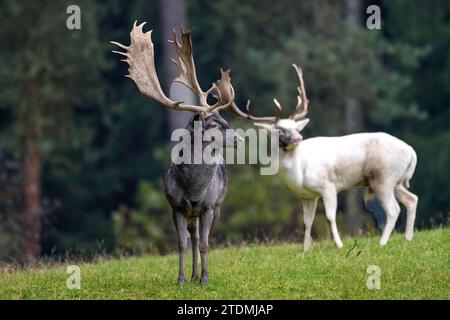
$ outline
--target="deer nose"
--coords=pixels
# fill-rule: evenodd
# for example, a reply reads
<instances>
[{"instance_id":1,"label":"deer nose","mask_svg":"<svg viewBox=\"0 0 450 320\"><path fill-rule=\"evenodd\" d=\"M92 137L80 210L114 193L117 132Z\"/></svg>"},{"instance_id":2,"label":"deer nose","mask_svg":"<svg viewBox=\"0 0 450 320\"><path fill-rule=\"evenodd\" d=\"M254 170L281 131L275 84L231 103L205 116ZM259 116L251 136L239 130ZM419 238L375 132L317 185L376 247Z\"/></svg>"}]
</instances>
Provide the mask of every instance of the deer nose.
<instances>
[{"instance_id":1,"label":"deer nose","mask_svg":"<svg viewBox=\"0 0 450 320\"><path fill-rule=\"evenodd\" d=\"M293 143L298 144L303 140L301 134L299 137L296 137L293 139Z\"/></svg>"}]
</instances>

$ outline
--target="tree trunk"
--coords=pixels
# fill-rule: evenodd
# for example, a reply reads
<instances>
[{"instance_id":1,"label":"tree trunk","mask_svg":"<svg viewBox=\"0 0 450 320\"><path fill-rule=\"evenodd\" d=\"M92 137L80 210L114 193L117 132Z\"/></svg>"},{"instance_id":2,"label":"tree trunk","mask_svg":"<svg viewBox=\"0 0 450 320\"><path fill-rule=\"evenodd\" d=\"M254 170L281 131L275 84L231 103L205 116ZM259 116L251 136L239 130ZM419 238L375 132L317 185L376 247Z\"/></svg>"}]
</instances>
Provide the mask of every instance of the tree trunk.
<instances>
[{"instance_id":1,"label":"tree trunk","mask_svg":"<svg viewBox=\"0 0 450 320\"><path fill-rule=\"evenodd\" d=\"M186 87L179 83L174 83L173 81L178 75L178 71L174 63L172 63L171 58L176 58L177 56L172 44L166 41L173 38L173 28L179 33L179 27L183 26L184 30L188 29L187 22L187 15L185 1L183 0L160 0L161 20L163 51L163 71L164 69L163 85L165 92L169 92L169 95L172 100L180 101L184 101L188 103L197 103L194 94ZM170 132L178 128L184 128L189 120L192 116L192 112L178 111L168 109L168 119Z\"/></svg>"},{"instance_id":2,"label":"tree trunk","mask_svg":"<svg viewBox=\"0 0 450 320\"><path fill-rule=\"evenodd\" d=\"M363 213L362 203L363 203L361 190L351 190L346 192L345 207L345 212L347 216L346 221L346 230L351 234L356 234L362 226L362 211ZM352 97L349 97L346 104L345 113L346 134L360 132L363 130L363 119L361 107L359 101ZM348 23L352 26L356 27L360 26L362 8L361 7L361 0L346 0L346 18Z\"/></svg>"},{"instance_id":3,"label":"tree trunk","mask_svg":"<svg viewBox=\"0 0 450 320\"><path fill-rule=\"evenodd\" d=\"M40 199L41 187L41 157L37 142L36 136L34 132L28 132L26 138L26 147L24 159L24 169L23 173L24 185L24 207L23 212L26 236L25 234L24 251L25 257L29 262L39 257L40 249L40 233L41 225L40 221L41 215Z\"/></svg>"}]
</instances>

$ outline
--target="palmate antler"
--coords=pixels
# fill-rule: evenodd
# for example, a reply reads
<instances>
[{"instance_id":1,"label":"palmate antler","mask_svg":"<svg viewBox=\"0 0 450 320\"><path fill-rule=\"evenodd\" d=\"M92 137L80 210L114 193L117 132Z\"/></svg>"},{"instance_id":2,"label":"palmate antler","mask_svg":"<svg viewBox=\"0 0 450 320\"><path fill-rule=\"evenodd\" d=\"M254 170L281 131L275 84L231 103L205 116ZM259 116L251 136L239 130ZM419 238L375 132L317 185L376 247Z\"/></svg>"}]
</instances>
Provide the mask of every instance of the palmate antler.
<instances>
[{"instance_id":1,"label":"palmate antler","mask_svg":"<svg viewBox=\"0 0 450 320\"><path fill-rule=\"evenodd\" d=\"M297 89L298 93L297 100L297 104L292 115L291 114L290 119L297 120L303 119L306 115L308 111L309 100L307 98L304 83L302 70L295 64L293 64L293 66L295 70L300 83L300 85Z\"/></svg>"},{"instance_id":2,"label":"palmate antler","mask_svg":"<svg viewBox=\"0 0 450 320\"><path fill-rule=\"evenodd\" d=\"M174 30L174 38L172 42L176 51L179 56L179 60L173 60L181 74L174 81L182 83L192 90L199 98L199 105L195 105L187 104L183 101L177 102L170 100L164 93L161 87L156 70L154 60L154 47L151 37L152 29L148 32L144 33L143 28L146 22L139 25L135 22L132 30L130 34L131 42L130 46L126 46L117 42L111 42L126 51L125 52L115 51L112 52L125 56L123 60L129 64L129 74L126 76L133 80L141 93L153 99L170 108L174 109L201 113L207 115L224 108L228 108L233 102L235 97L229 74L229 70L224 72L221 68L221 78L217 83L212 85L207 91L203 91L198 83L192 49L192 45L190 31L184 32L181 28L181 37L182 43L180 44ZM207 101L208 95L214 91L217 93L218 101L213 105L209 105Z\"/></svg>"},{"instance_id":3,"label":"palmate antler","mask_svg":"<svg viewBox=\"0 0 450 320\"><path fill-rule=\"evenodd\" d=\"M301 119L305 117L308 111L308 106L309 102L307 98L304 84L303 75L301 70L296 64L292 64L295 70L300 83L300 87L297 87L298 94L297 99L297 104L292 115L289 118L296 121ZM278 111L278 115L270 117L258 117L251 115L249 110L250 102L247 102L246 109L246 113L241 111L235 103L233 102L228 109L232 113L241 118L250 120L257 123L276 123L280 120L283 108L276 98L273 100Z\"/></svg>"}]
</instances>

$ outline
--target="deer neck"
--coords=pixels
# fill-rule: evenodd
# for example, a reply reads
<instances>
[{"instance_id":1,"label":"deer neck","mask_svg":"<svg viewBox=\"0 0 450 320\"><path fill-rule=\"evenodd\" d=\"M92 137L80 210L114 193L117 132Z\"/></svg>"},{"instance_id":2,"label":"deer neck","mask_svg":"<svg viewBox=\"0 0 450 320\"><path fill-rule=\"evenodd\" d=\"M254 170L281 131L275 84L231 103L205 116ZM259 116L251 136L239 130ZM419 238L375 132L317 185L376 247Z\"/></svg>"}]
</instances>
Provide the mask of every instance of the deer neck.
<instances>
[{"instance_id":1,"label":"deer neck","mask_svg":"<svg viewBox=\"0 0 450 320\"><path fill-rule=\"evenodd\" d=\"M186 164L184 163L176 165L177 170L178 174L178 179L188 193L194 198L200 198L208 188L213 182L217 175L218 168L221 162L223 164L223 159L220 153L215 156L214 163L208 164L203 162L199 164L191 163L193 164ZM195 150L191 147L191 159L194 159ZM202 144L202 153L207 144Z\"/></svg>"},{"instance_id":2,"label":"deer neck","mask_svg":"<svg viewBox=\"0 0 450 320\"><path fill-rule=\"evenodd\" d=\"M289 151L285 151L281 149L280 150L280 168L290 170L294 168L296 164L297 160L297 149L296 149Z\"/></svg>"},{"instance_id":3,"label":"deer neck","mask_svg":"<svg viewBox=\"0 0 450 320\"><path fill-rule=\"evenodd\" d=\"M299 186L303 184L303 173L301 169L302 168L300 154L300 146L299 146L293 150L287 151L280 149L279 162L279 175L282 181L290 187Z\"/></svg>"}]
</instances>

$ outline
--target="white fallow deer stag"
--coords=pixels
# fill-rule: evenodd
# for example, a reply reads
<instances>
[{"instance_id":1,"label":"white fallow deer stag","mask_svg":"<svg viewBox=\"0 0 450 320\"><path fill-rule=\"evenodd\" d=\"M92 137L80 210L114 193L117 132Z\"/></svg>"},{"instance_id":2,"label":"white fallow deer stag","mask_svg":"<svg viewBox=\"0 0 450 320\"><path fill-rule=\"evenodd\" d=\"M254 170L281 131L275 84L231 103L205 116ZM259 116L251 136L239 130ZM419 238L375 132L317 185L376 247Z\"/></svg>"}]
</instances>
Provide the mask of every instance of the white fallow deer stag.
<instances>
[{"instance_id":1,"label":"white fallow deer stag","mask_svg":"<svg viewBox=\"0 0 450 320\"><path fill-rule=\"evenodd\" d=\"M337 137L317 137L303 140L301 132L310 120L305 117L308 111L308 103L301 69L294 65L299 81L297 104L294 112L288 119L281 119L282 106L275 98L274 102L280 114L276 117L256 117L251 115L247 104L247 113L240 111L236 105L232 105L234 113L240 117L253 121L256 126L266 128L272 133L277 130L280 150L278 175L286 186L302 200L305 229L304 250L308 250L312 244L311 229L315 215L318 198L322 196L327 218L330 222L334 240L338 248L343 247L336 223L337 195L340 191L357 187L364 187L368 189L364 198L368 200L374 196L378 198L386 214L386 222L380 242L382 246L386 245L397 221L400 211L399 201L407 208L406 239L412 241L418 197L407 190L416 166L416 154L412 147L400 140L386 133L360 133Z\"/></svg>"}]
</instances>

